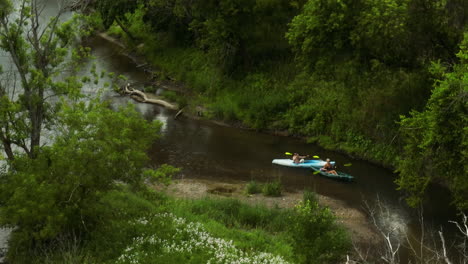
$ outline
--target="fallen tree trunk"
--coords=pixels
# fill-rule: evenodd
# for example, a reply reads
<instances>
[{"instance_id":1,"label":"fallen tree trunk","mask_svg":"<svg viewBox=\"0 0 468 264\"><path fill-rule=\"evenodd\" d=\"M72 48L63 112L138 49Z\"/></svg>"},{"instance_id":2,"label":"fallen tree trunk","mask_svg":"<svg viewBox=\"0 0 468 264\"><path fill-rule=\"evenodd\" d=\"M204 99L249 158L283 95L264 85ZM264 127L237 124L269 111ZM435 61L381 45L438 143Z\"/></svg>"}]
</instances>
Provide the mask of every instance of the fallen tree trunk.
<instances>
[{"instance_id":1,"label":"fallen tree trunk","mask_svg":"<svg viewBox=\"0 0 468 264\"><path fill-rule=\"evenodd\" d=\"M156 104L161 105L165 107L173 110L177 110L178 109L177 106L163 100L151 98L147 98L149 97L143 92L138 90L132 89L134 88L129 88L130 84L128 84L124 87L123 91L125 94L129 94L131 96L137 96L142 99L138 101L140 101L140 102Z\"/></svg>"}]
</instances>

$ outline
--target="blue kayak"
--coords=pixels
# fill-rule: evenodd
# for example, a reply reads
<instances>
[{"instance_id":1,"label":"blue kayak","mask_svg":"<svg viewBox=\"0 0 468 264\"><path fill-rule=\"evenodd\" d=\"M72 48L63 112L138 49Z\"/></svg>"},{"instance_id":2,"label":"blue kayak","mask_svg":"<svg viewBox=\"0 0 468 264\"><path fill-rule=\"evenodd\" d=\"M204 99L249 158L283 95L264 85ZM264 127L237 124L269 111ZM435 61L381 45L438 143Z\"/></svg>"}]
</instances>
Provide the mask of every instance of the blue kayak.
<instances>
[{"instance_id":1,"label":"blue kayak","mask_svg":"<svg viewBox=\"0 0 468 264\"><path fill-rule=\"evenodd\" d=\"M275 159L271 162L274 164L291 167L304 168L319 167L323 167L326 163L326 161L322 160L305 160L304 162L300 163L295 163L291 160L293 159ZM333 161L329 162L333 165L336 163Z\"/></svg>"},{"instance_id":2,"label":"blue kayak","mask_svg":"<svg viewBox=\"0 0 468 264\"><path fill-rule=\"evenodd\" d=\"M348 174L341 172L337 171L338 175L333 174L320 170L320 168L311 167L312 170L321 175L326 177L335 179L340 180L349 181L353 181L354 177Z\"/></svg>"}]
</instances>

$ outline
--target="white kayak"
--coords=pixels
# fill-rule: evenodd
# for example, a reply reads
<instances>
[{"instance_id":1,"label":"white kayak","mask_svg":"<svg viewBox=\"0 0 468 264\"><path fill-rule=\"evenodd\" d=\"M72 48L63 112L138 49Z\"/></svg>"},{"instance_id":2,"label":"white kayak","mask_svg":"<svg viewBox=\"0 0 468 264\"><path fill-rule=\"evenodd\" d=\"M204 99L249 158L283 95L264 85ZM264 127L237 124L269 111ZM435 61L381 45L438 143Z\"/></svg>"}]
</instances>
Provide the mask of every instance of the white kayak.
<instances>
[{"instance_id":1,"label":"white kayak","mask_svg":"<svg viewBox=\"0 0 468 264\"><path fill-rule=\"evenodd\" d=\"M322 160L304 160L304 162L300 163L295 163L291 160L293 159L275 159L271 162L274 164L291 167L305 168L316 167L323 167L326 163L326 161ZM333 161L330 162L334 167L335 163L334 161Z\"/></svg>"}]
</instances>

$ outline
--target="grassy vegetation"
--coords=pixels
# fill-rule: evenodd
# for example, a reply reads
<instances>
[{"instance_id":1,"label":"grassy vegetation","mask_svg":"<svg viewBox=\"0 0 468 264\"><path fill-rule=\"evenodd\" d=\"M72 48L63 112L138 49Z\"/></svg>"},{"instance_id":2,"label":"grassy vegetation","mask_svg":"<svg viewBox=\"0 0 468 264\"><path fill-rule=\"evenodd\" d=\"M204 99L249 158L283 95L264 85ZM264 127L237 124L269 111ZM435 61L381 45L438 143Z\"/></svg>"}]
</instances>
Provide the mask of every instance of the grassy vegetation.
<instances>
[{"instance_id":1,"label":"grassy vegetation","mask_svg":"<svg viewBox=\"0 0 468 264\"><path fill-rule=\"evenodd\" d=\"M279 180L276 181L270 182L264 184L262 188L262 193L266 196L272 196L276 197L281 196L282 190L282 186Z\"/></svg>"},{"instance_id":2,"label":"grassy vegetation","mask_svg":"<svg viewBox=\"0 0 468 264\"><path fill-rule=\"evenodd\" d=\"M261 192L262 191L261 184L255 181L250 181L246 186L246 190L245 190L247 194L256 194Z\"/></svg>"},{"instance_id":3,"label":"grassy vegetation","mask_svg":"<svg viewBox=\"0 0 468 264\"><path fill-rule=\"evenodd\" d=\"M265 263L334 263L342 258L349 248L350 242L346 232L337 224L334 217L328 209L320 207L309 199L295 208L287 209L272 209L261 206L251 206L234 199L224 198L205 198L197 200L181 200L168 197L160 193L148 190L135 193L122 185L120 190L111 191L103 197L99 204L101 215L98 227L86 237L64 238L63 243L42 246L11 258L14 263L161 263L205 263L210 259L212 264L230 262L242 257L246 258L240 263L250 263L261 260ZM13 251L20 239L14 236L10 245ZM305 246L305 239L313 244ZM311 232L309 235L300 232Z\"/></svg>"}]
</instances>

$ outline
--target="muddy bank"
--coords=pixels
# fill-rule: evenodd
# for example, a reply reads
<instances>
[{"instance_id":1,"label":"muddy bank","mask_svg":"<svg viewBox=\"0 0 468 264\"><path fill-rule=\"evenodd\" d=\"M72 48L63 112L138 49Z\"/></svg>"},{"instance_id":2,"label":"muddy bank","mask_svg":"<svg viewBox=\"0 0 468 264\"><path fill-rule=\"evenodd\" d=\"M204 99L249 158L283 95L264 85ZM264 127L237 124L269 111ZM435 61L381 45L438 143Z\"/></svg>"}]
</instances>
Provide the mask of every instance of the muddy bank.
<instances>
[{"instance_id":1,"label":"muddy bank","mask_svg":"<svg viewBox=\"0 0 468 264\"><path fill-rule=\"evenodd\" d=\"M180 180L176 180L168 187L166 191L169 195L180 198L189 199L199 199L207 196L212 197L231 197L252 205L260 204L268 207L291 208L295 206L298 202L302 200L303 195L303 191L287 192L283 192L282 197L266 197L261 194L246 195L244 191L246 186L245 182L232 183L222 182L215 182L206 180L194 179L184 179ZM352 240L355 244L367 244L374 243L380 240L378 235L368 220L365 214L358 210L345 205L342 201L325 196L317 194L319 204L330 208L337 217L338 221L350 232Z\"/></svg>"}]
</instances>

